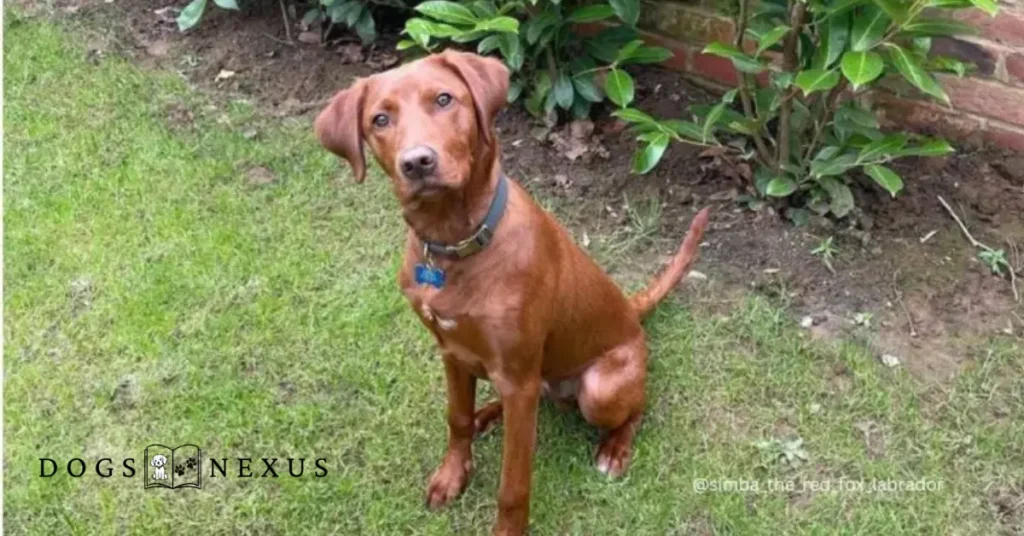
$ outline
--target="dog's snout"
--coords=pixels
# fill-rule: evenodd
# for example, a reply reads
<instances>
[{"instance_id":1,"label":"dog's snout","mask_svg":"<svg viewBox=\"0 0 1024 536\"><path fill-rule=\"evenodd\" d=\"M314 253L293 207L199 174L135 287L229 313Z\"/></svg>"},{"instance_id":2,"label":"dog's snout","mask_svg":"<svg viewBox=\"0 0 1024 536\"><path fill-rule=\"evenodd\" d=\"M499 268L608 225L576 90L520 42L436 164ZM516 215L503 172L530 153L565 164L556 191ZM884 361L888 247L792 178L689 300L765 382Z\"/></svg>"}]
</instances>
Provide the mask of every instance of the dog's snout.
<instances>
[{"instance_id":1,"label":"dog's snout","mask_svg":"<svg viewBox=\"0 0 1024 536\"><path fill-rule=\"evenodd\" d=\"M406 150L400 155L400 165L402 173L408 180L421 180L435 171L437 163L437 153L430 147L423 145L419 145Z\"/></svg>"}]
</instances>

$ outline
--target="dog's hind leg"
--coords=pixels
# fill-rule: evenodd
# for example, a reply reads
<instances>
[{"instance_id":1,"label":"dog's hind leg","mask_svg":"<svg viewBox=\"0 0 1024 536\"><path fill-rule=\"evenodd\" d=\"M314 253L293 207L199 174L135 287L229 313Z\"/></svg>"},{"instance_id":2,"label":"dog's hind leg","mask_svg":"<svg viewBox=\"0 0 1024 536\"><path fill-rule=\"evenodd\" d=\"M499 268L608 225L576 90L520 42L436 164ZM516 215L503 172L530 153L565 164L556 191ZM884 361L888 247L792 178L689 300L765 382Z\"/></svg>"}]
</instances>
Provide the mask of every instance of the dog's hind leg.
<instances>
[{"instance_id":1,"label":"dog's hind leg","mask_svg":"<svg viewBox=\"0 0 1024 536\"><path fill-rule=\"evenodd\" d=\"M628 343L613 348L598 359L583 373L579 398L579 406L586 420L592 424L606 431L597 451L597 466L600 471L613 477L622 476L630 461L633 439L640 423L645 403L646 358L647 354L644 338L640 336Z\"/></svg>"}]
</instances>

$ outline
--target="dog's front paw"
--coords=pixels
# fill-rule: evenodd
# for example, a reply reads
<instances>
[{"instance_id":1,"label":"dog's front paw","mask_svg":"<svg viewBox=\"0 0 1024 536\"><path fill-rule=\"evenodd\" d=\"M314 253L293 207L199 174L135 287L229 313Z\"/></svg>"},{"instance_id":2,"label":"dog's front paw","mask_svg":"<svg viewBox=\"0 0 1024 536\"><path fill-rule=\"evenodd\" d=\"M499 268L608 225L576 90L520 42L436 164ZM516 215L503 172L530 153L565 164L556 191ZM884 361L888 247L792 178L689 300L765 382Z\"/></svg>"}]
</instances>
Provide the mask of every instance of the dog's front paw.
<instances>
[{"instance_id":1,"label":"dog's front paw","mask_svg":"<svg viewBox=\"0 0 1024 536\"><path fill-rule=\"evenodd\" d=\"M449 453L431 478L427 488L426 499L426 506L432 510L443 507L462 493L467 485L472 469L472 460Z\"/></svg>"}]
</instances>

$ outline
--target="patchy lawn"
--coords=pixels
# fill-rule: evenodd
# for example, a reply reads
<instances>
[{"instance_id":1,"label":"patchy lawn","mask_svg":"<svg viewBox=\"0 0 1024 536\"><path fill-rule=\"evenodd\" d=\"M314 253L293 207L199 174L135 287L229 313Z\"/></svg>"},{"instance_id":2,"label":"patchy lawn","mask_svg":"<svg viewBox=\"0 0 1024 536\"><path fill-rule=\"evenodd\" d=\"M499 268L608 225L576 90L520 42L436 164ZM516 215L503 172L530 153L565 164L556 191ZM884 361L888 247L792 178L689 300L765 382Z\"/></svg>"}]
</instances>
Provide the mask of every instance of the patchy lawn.
<instances>
[{"instance_id":1,"label":"patchy lawn","mask_svg":"<svg viewBox=\"0 0 1024 536\"><path fill-rule=\"evenodd\" d=\"M5 22L5 315L4 523L9 533L273 533L406 534L485 533L495 515L501 428L476 442L477 472L464 497L440 514L422 508L424 483L443 453L445 432L443 376L431 343L395 287L403 225L380 172L356 187L314 140L307 120L267 121L242 101L218 107L171 74L142 71L121 59L89 56L72 28L9 13ZM848 534L1009 534L1024 530L1024 367L1018 340L990 339L976 364L950 385L925 385L898 368L890 370L854 341L834 346L813 342L776 305L754 298L718 314L666 303L647 324L652 348L649 415L638 438L634 464L624 481L608 481L592 467L596 433L577 416L542 405L530 525L534 534L834 533L838 522ZM204 449L204 489L143 490L142 457L146 445L190 443ZM279 458L279 478L239 478L236 464L225 477L209 478L209 458L253 458L252 471L259 476L263 458ZM72 457L86 460L86 475L72 479L63 466ZM302 478L287 476L288 457L308 459ZM57 459L60 472L41 479L39 458ZM110 457L113 477L98 477L95 464ZM124 458L135 458L133 479L121 475ZM314 477L315 458L325 458L326 476ZM884 491L902 481L926 490Z\"/></svg>"}]
</instances>

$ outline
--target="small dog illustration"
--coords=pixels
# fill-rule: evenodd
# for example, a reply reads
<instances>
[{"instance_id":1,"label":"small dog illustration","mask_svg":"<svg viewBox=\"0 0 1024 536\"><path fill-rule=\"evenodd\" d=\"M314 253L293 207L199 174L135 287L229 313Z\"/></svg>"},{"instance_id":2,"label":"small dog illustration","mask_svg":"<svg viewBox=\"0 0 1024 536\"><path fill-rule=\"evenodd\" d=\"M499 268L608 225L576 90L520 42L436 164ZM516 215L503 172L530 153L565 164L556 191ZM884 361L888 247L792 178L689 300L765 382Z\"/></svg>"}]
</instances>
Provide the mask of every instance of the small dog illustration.
<instances>
[{"instance_id":1,"label":"small dog illustration","mask_svg":"<svg viewBox=\"0 0 1024 536\"><path fill-rule=\"evenodd\" d=\"M153 457L150 463L155 469L155 471L152 477L153 480L164 480L168 478L164 467L167 463L167 458L163 455L158 454Z\"/></svg>"}]
</instances>

